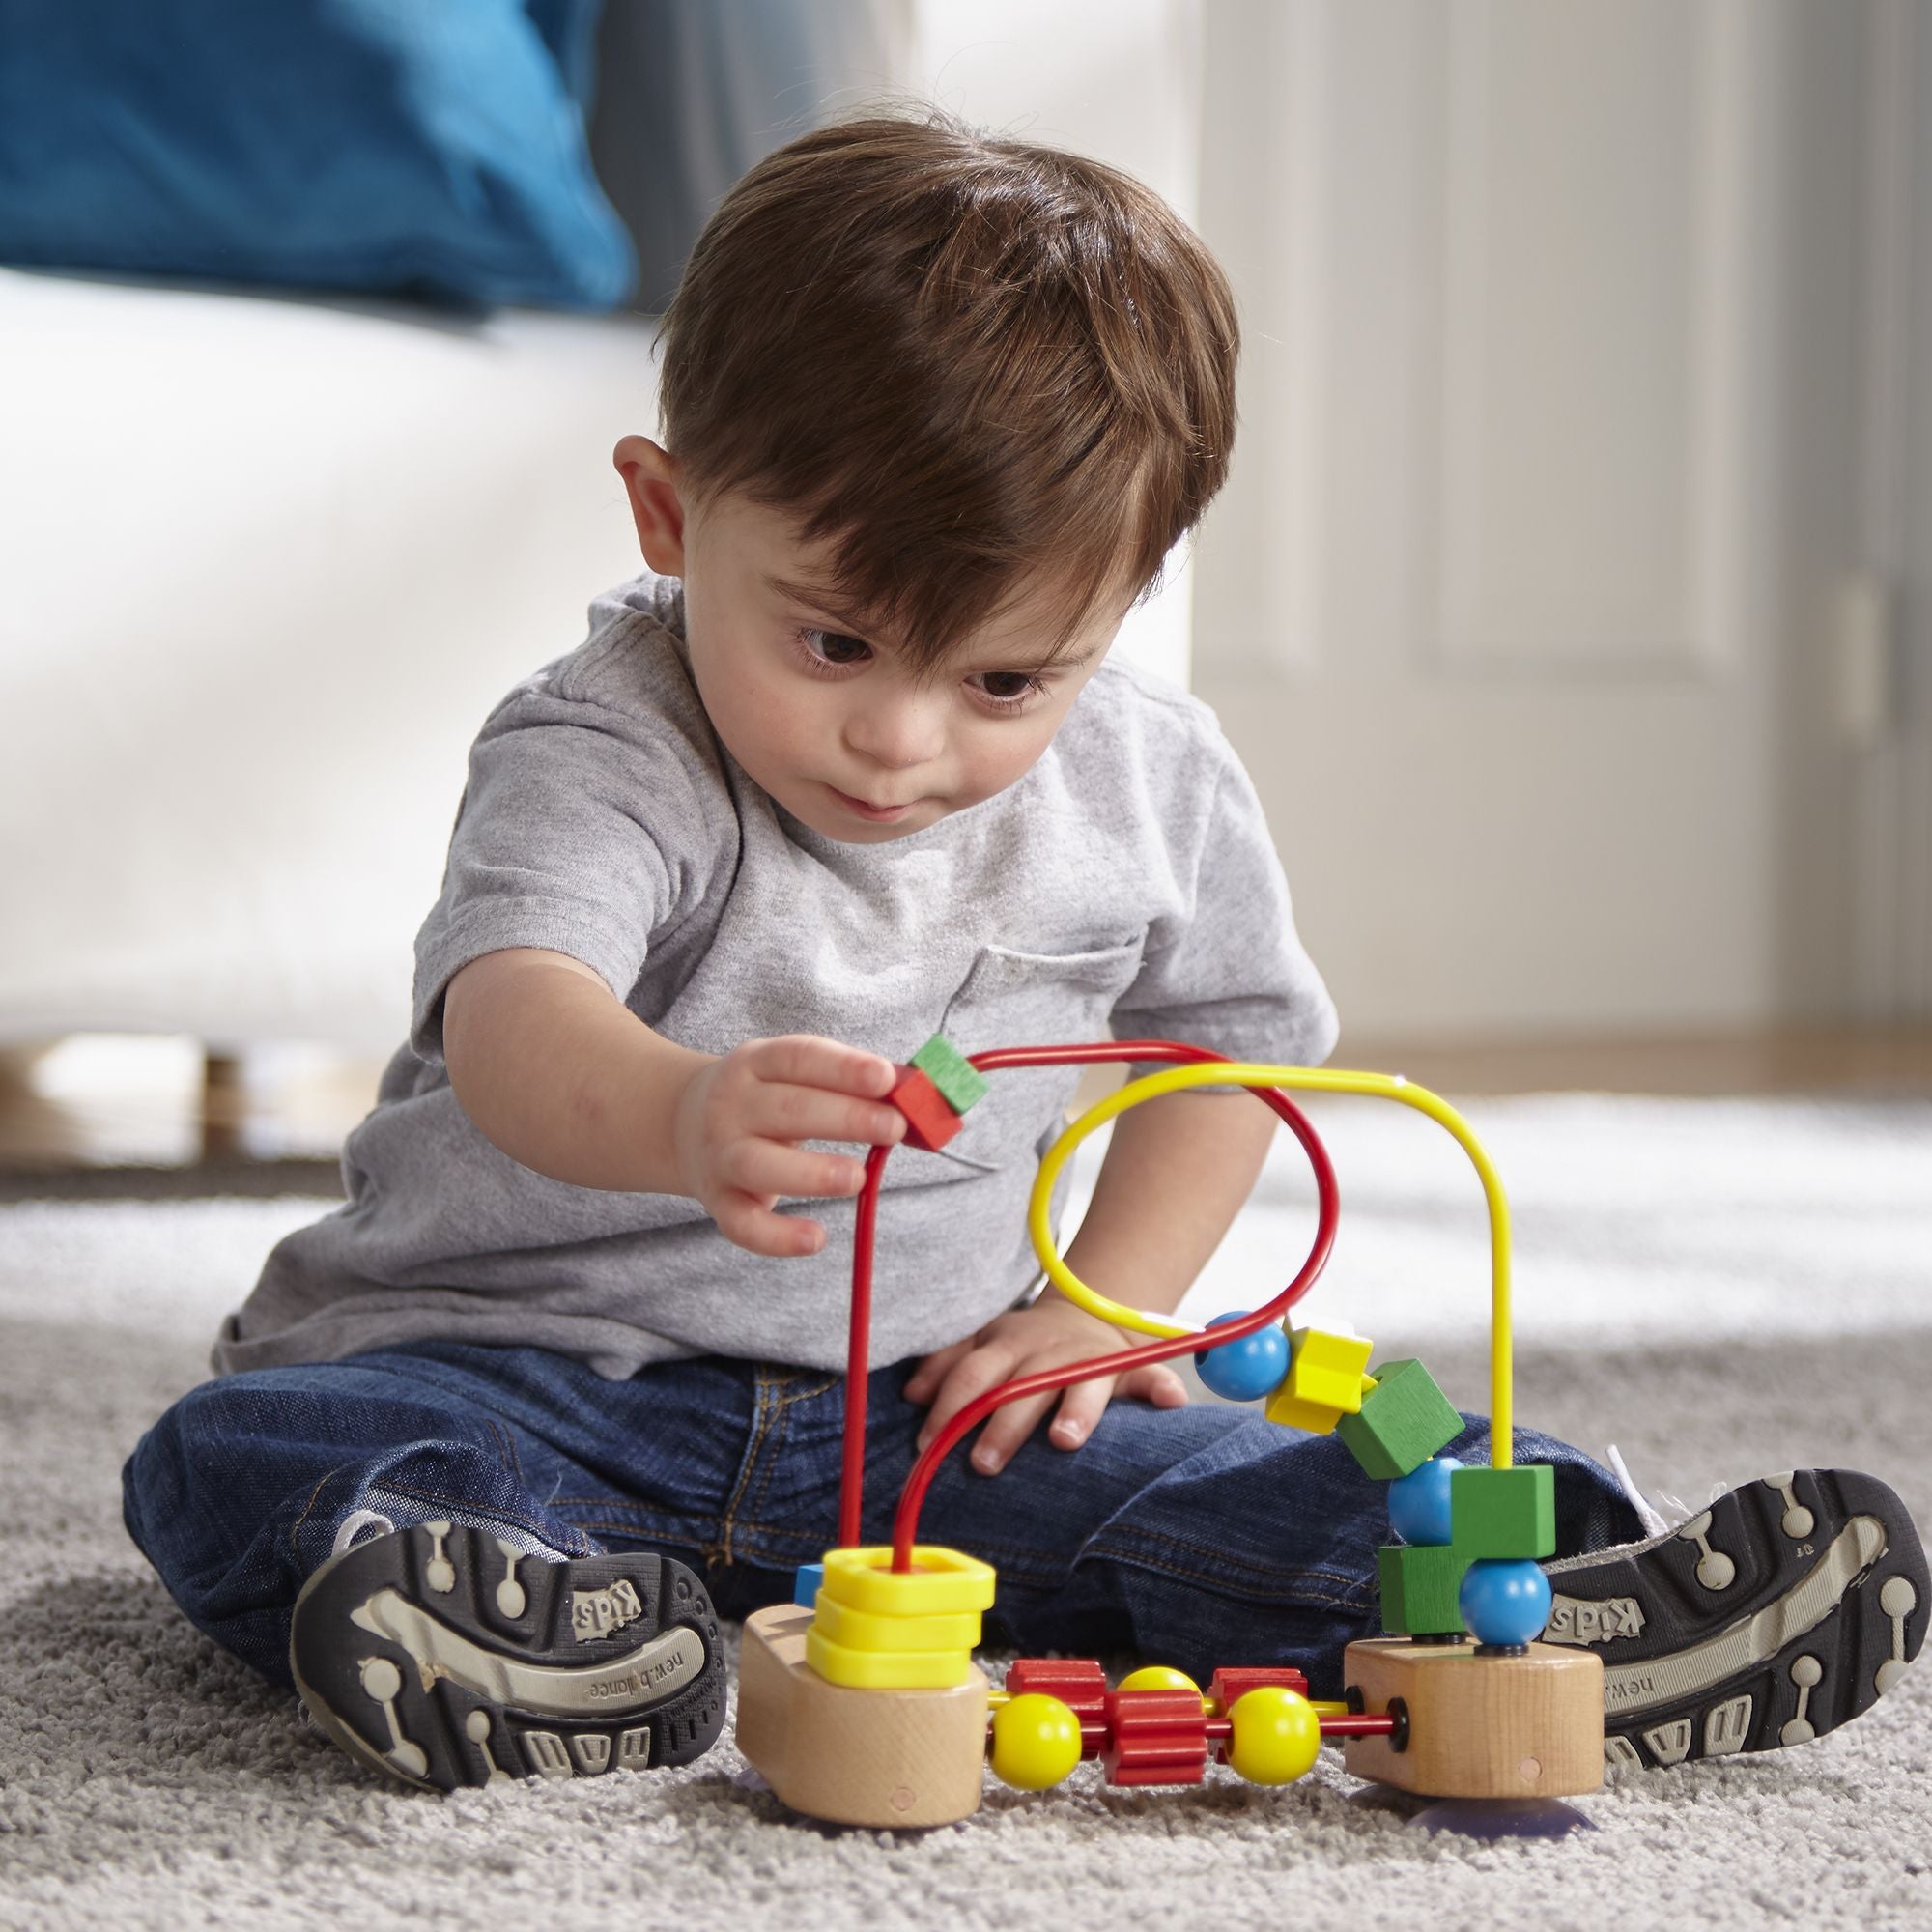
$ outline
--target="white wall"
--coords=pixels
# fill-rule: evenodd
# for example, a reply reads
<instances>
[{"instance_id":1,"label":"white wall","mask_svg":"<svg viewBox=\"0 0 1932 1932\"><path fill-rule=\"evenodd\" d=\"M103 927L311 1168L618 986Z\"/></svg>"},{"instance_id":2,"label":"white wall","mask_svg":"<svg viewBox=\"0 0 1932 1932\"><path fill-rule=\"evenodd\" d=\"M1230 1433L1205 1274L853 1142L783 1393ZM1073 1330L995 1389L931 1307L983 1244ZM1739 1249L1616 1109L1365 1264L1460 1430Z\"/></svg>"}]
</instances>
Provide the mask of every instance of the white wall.
<instances>
[{"instance_id":1,"label":"white wall","mask_svg":"<svg viewBox=\"0 0 1932 1932\"><path fill-rule=\"evenodd\" d=\"M1836 724L1839 593L1859 558L1854 517L1871 6L1752 0L1290 0L1206 10L1202 227L1236 277L1249 344L1235 478L1205 526L1196 568L1195 676L1258 777L1310 941L1354 1034L1454 1037L1723 1029L1844 1009L1848 980L1846 749Z\"/></svg>"}]
</instances>

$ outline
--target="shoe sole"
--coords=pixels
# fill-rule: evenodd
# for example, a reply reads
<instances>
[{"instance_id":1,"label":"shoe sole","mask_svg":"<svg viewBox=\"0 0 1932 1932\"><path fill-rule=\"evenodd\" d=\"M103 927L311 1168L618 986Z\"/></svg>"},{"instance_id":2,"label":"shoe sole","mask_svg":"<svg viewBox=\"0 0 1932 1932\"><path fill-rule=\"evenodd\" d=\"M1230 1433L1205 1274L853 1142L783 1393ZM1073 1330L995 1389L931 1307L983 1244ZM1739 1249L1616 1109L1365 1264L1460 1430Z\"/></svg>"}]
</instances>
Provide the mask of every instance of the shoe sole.
<instances>
[{"instance_id":1,"label":"shoe sole","mask_svg":"<svg viewBox=\"0 0 1932 1932\"><path fill-rule=\"evenodd\" d=\"M1640 1546L1544 1566L1554 1594L1545 1640L1596 1649L1605 1660L1605 1758L1612 1768L1660 1767L1807 1742L1858 1717L1893 1686L1923 1644L1932 1596L1924 1551L1911 1518L1889 1487L1856 1471L1801 1470L1774 1473L1727 1493L1682 1526Z\"/></svg>"},{"instance_id":2,"label":"shoe sole","mask_svg":"<svg viewBox=\"0 0 1932 1932\"><path fill-rule=\"evenodd\" d=\"M723 1730L726 1673L717 1619L701 1583L685 1565L653 1553L554 1561L532 1556L484 1530L438 1520L358 1543L310 1577L294 1606L290 1656L297 1688L317 1725L362 1761L411 1784L442 1791L524 1777L580 1776L689 1763L706 1751Z\"/></svg>"}]
</instances>

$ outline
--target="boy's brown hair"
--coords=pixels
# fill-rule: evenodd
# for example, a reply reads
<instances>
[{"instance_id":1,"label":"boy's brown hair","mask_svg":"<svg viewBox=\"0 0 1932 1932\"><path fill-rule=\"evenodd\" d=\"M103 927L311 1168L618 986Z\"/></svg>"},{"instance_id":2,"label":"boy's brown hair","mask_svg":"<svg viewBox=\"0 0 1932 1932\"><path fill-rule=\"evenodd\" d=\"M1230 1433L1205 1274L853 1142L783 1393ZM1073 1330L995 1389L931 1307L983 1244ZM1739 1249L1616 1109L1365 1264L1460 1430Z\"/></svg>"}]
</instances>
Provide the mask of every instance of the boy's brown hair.
<instances>
[{"instance_id":1,"label":"boy's brown hair","mask_svg":"<svg viewBox=\"0 0 1932 1932\"><path fill-rule=\"evenodd\" d=\"M699 502L731 489L788 515L804 542L828 541L838 614L898 638L914 669L934 671L950 650L1022 586L1050 582L1060 600L1060 649L1103 598L1139 596L1224 482L1234 429L1238 326L1228 281L1203 243L1155 193L1118 170L1060 151L983 135L934 110L921 117L880 113L818 128L765 157L730 191L701 235L664 320L661 404L665 440Z\"/></svg>"}]
</instances>

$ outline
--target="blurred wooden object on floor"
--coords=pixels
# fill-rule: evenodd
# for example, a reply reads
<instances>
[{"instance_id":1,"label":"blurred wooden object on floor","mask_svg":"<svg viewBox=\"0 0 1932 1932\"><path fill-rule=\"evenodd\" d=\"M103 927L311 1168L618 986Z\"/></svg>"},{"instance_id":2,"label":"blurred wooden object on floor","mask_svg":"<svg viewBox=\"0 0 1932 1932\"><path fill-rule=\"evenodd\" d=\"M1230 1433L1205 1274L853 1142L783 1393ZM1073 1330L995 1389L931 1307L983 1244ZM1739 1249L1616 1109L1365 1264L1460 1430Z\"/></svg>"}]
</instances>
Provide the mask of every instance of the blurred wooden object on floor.
<instances>
[{"instance_id":1,"label":"blurred wooden object on floor","mask_svg":"<svg viewBox=\"0 0 1932 1932\"><path fill-rule=\"evenodd\" d=\"M0 1047L0 1170L43 1172L111 1167L187 1168L208 1163L337 1160L343 1139L372 1106L382 1063L342 1057L326 1049L294 1045L252 1050L245 1055L207 1052L192 1038L171 1036L74 1035L55 1041Z\"/></svg>"}]
</instances>

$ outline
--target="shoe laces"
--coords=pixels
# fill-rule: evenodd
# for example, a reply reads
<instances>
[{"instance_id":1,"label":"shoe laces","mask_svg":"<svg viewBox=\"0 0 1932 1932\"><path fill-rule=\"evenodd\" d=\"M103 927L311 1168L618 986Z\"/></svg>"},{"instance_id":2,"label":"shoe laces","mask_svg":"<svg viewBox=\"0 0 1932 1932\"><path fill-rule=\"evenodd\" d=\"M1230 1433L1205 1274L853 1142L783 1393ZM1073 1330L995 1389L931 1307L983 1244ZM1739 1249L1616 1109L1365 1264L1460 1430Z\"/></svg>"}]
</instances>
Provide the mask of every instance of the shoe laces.
<instances>
[{"instance_id":1,"label":"shoe laces","mask_svg":"<svg viewBox=\"0 0 1932 1932\"><path fill-rule=\"evenodd\" d=\"M367 1509L359 1509L345 1518L336 1532L330 1555L338 1556L356 1543L364 1530L374 1529L381 1534L394 1533L395 1525L391 1519L380 1512Z\"/></svg>"},{"instance_id":2,"label":"shoe laces","mask_svg":"<svg viewBox=\"0 0 1932 1932\"><path fill-rule=\"evenodd\" d=\"M1727 1492L1728 1485L1720 1482L1713 1484L1708 1500L1701 1505L1690 1503L1666 1492L1641 1492L1632 1477L1617 1446L1612 1443L1607 1447L1607 1462L1624 1493L1638 1515L1646 1535L1653 1538L1667 1535L1707 1509Z\"/></svg>"}]
</instances>

